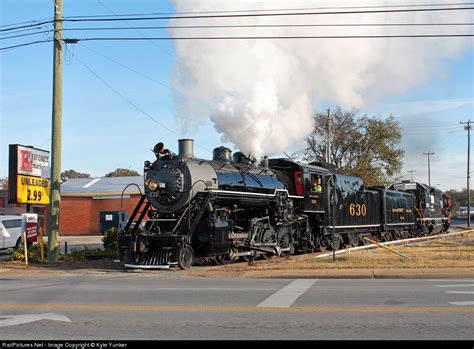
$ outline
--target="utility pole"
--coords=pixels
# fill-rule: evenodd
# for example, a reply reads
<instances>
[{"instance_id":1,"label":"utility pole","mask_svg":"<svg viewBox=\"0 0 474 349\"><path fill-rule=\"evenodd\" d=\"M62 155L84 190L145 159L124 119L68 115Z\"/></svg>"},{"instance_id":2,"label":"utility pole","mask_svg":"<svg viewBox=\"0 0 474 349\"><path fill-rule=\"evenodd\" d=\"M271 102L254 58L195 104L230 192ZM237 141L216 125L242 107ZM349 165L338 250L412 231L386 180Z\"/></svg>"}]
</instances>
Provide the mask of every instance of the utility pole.
<instances>
[{"instance_id":1,"label":"utility pole","mask_svg":"<svg viewBox=\"0 0 474 349\"><path fill-rule=\"evenodd\" d=\"M468 133L468 139L467 160L467 207L468 205L467 214L467 227L471 226L471 210L470 189L470 140L471 120L466 121L468 122L460 122L460 124L465 124L464 128Z\"/></svg>"},{"instance_id":2,"label":"utility pole","mask_svg":"<svg viewBox=\"0 0 474 349\"><path fill-rule=\"evenodd\" d=\"M48 238L48 264L53 264L58 261L59 253L59 225L60 203L61 156L62 150L62 54L62 32L63 4L63 0L53 0L54 8L54 25L53 78L52 124L51 163L51 179L50 208Z\"/></svg>"},{"instance_id":3,"label":"utility pole","mask_svg":"<svg viewBox=\"0 0 474 349\"><path fill-rule=\"evenodd\" d=\"M427 155L428 157L428 186L431 187L430 174L430 155L434 155L436 153L432 152L427 152L429 153L423 153L423 155Z\"/></svg>"},{"instance_id":4,"label":"utility pole","mask_svg":"<svg viewBox=\"0 0 474 349\"><path fill-rule=\"evenodd\" d=\"M411 175L411 181L414 181L413 174L414 172L415 174L416 170L408 170L407 173L408 171Z\"/></svg>"},{"instance_id":5,"label":"utility pole","mask_svg":"<svg viewBox=\"0 0 474 349\"><path fill-rule=\"evenodd\" d=\"M331 130L331 116L330 109L327 110L328 124L327 132L326 155L326 162L330 164L331 162L331 142L330 138Z\"/></svg>"}]
</instances>

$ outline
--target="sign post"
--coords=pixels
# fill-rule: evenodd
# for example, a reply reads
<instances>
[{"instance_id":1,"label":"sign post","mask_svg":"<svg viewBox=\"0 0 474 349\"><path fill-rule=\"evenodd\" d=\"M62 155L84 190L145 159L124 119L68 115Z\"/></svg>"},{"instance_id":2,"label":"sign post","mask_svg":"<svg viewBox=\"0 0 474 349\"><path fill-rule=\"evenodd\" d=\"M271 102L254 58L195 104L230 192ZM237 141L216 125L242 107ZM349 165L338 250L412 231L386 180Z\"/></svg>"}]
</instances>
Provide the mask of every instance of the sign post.
<instances>
[{"instance_id":1,"label":"sign post","mask_svg":"<svg viewBox=\"0 0 474 349\"><path fill-rule=\"evenodd\" d=\"M28 265L28 257L27 242L26 231L24 231L23 234L24 250L25 261L25 265Z\"/></svg>"}]
</instances>

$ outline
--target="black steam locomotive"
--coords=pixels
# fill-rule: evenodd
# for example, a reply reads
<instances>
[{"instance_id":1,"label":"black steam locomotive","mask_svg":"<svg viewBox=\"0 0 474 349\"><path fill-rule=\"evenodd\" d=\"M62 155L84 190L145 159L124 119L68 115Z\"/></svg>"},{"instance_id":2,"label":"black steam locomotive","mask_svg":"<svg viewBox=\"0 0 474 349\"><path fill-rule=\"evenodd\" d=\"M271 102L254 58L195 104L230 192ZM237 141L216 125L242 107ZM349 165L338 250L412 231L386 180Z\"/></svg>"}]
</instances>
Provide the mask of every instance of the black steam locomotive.
<instances>
[{"instance_id":1,"label":"black steam locomotive","mask_svg":"<svg viewBox=\"0 0 474 349\"><path fill-rule=\"evenodd\" d=\"M286 159L265 159L261 165L255 166L252 160L239 152L233 155L227 147L215 148L212 161L195 158L193 151L193 140L183 139L179 141L179 154L158 154L155 162L145 162L145 191L124 230L119 233L120 258L128 267L156 268L176 265L183 269L191 267L196 260L211 258L223 263L242 257L248 260L315 251L337 249L348 245L359 246L365 243L364 237L385 241L441 232L449 227L449 212L446 198L442 196L440 191L418 183L404 182L392 185L390 189L382 187L365 187L361 178L338 174L316 164L302 164Z\"/></svg>"}]
</instances>

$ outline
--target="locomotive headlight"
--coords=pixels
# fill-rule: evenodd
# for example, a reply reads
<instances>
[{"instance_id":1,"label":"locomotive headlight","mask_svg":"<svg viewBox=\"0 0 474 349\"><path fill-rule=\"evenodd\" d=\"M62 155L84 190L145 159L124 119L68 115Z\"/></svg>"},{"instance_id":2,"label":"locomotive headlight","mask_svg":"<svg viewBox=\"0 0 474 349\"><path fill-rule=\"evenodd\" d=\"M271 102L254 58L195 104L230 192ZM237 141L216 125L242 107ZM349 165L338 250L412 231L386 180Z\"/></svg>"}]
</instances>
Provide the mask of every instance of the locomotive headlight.
<instances>
[{"instance_id":1,"label":"locomotive headlight","mask_svg":"<svg viewBox=\"0 0 474 349\"><path fill-rule=\"evenodd\" d=\"M150 179L147 179L145 182L145 184L148 188L151 191L155 191L159 188L159 184L156 182Z\"/></svg>"}]
</instances>

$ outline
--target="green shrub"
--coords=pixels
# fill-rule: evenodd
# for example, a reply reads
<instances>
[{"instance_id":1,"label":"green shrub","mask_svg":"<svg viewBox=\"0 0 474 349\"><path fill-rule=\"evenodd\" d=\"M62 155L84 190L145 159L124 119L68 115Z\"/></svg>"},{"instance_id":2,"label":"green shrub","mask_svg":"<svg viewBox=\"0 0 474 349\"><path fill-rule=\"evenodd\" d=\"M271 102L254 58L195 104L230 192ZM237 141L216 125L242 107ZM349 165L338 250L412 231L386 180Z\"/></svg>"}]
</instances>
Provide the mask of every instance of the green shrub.
<instances>
[{"instance_id":1,"label":"green shrub","mask_svg":"<svg viewBox=\"0 0 474 349\"><path fill-rule=\"evenodd\" d=\"M112 258L116 258L117 254L116 252L108 249L104 250L105 249L97 249L99 248L92 249L85 246L85 248L80 250L72 249L70 253L66 257L66 259L76 261L82 261L99 259Z\"/></svg>"},{"instance_id":2,"label":"green shrub","mask_svg":"<svg viewBox=\"0 0 474 349\"><path fill-rule=\"evenodd\" d=\"M114 227L106 230L102 239L103 243L105 249L111 251L118 251L118 244L117 239L118 229Z\"/></svg>"},{"instance_id":3,"label":"green shrub","mask_svg":"<svg viewBox=\"0 0 474 349\"><path fill-rule=\"evenodd\" d=\"M28 247L28 261L31 262L41 262L41 257L40 246L37 244ZM22 247L19 249L13 249L10 253L11 259L14 260L24 261L25 259L24 248ZM46 262L47 258L47 252L46 247L45 245L44 254L44 260L43 262Z\"/></svg>"}]
</instances>

